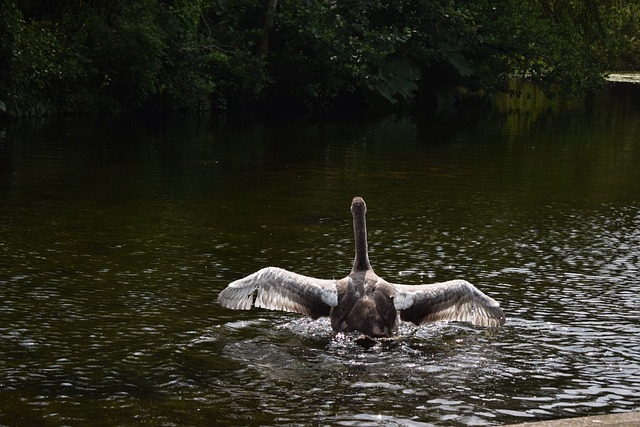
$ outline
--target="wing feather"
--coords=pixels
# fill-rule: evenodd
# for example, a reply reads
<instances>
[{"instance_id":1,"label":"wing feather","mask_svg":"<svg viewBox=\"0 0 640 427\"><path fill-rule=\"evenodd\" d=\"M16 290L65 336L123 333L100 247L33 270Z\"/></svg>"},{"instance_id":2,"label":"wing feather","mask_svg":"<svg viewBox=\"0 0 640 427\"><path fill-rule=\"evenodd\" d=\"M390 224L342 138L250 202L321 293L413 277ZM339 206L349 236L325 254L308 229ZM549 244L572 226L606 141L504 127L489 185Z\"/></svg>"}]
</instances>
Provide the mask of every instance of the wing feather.
<instances>
[{"instance_id":1,"label":"wing feather","mask_svg":"<svg viewBox=\"0 0 640 427\"><path fill-rule=\"evenodd\" d=\"M337 305L336 281L320 279L305 276L275 267L266 267L250 275L231 283L218 295L218 303L226 308L248 310L252 307L254 293L258 290L255 302L255 307L301 313L315 319L322 316L328 316L332 307Z\"/></svg>"},{"instance_id":2,"label":"wing feather","mask_svg":"<svg viewBox=\"0 0 640 427\"><path fill-rule=\"evenodd\" d=\"M506 320L505 316L497 301L486 295L470 283L463 280L454 280L445 282L423 285L412 286L408 285L393 285L396 289L396 294L394 298L394 305L399 312L402 320L409 321L419 325L432 322L448 320L453 321L464 321L480 326L499 326L504 324Z\"/></svg>"}]
</instances>

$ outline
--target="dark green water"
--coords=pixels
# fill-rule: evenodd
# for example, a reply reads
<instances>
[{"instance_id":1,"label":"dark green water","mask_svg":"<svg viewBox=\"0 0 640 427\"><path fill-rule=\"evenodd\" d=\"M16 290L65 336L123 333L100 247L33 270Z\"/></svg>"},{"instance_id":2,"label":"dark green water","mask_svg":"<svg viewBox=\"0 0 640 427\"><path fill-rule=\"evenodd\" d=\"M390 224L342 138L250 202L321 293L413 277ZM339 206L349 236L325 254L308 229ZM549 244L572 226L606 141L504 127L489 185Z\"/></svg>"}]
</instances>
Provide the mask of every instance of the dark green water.
<instances>
[{"instance_id":1,"label":"dark green water","mask_svg":"<svg viewBox=\"0 0 640 427\"><path fill-rule=\"evenodd\" d=\"M0 128L0 425L150 425L167 426L296 424L482 426L640 409L640 100L629 93L612 92L588 103L548 101L533 92L530 98L496 100L493 113L453 121L397 119L352 123L214 123L204 120L74 120ZM354 255L349 204L356 194L367 200L370 258L377 273L393 282L413 284L464 277L501 302L509 321L500 329L483 329L464 324L440 324L419 328L403 324L395 341L364 349L352 337L334 336L327 320L311 321L297 315L259 310L236 312L220 308L214 300L227 283L270 264L320 278L340 278L348 273Z\"/></svg>"}]
</instances>

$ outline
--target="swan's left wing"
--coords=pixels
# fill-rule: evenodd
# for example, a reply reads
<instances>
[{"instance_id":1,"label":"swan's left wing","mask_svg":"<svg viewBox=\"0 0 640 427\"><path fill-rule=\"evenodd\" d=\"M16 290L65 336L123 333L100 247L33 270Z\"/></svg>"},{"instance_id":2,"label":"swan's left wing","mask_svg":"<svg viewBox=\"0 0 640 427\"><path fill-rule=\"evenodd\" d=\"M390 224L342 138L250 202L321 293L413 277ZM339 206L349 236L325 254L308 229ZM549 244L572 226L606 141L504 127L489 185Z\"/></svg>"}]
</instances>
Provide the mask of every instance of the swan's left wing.
<instances>
[{"instance_id":1,"label":"swan's left wing","mask_svg":"<svg viewBox=\"0 0 640 427\"><path fill-rule=\"evenodd\" d=\"M499 326L505 323L506 318L498 302L486 295L467 281L461 280L454 280L445 282L423 285L393 285L396 290L394 301L395 308L400 311L401 320L412 322L417 325L444 320L457 321L465 321L480 326Z\"/></svg>"},{"instance_id":2,"label":"swan's left wing","mask_svg":"<svg viewBox=\"0 0 640 427\"><path fill-rule=\"evenodd\" d=\"M257 289L257 296L255 302L255 307L301 313L315 319L322 316L328 316L332 307L337 305L336 281L319 279L301 275L276 267L266 267L250 275L231 283L218 295L218 303L226 308L249 310L252 306L254 293Z\"/></svg>"}]
</instances>

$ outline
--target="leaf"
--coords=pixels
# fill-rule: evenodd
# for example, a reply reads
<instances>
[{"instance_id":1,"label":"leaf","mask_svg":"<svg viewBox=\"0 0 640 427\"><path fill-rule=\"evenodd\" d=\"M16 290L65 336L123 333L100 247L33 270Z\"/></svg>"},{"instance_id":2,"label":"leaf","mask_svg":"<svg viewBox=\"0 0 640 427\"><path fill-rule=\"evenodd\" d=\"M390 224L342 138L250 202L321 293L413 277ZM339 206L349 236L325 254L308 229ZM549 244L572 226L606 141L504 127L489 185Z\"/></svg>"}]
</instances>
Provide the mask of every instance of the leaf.
<instances>
[{"instance_id":1,"label":"leaf","mask_svg":"<svg viewBox=\"0 0 640 427\"><path fill-rule=\"evenodd\" d=\"M462 77L468 77L474 74L473 70L471 66L467 60L461 53L457 52L452 52L445 55L450 64L454 66L458 72Z\"/></svg>"},{"instance_id":2,"label":"leaf","mask_svg":"<svg viewBox=\"0 0 640 427\"><path fill-rule=\"evenodd\" d=\"M369 89L388 100L392 104L396 104L398 100L402 99L406 100L410 99L418 88L416 81L420 79L420 68L416 63L406 56L394 53L386 56L383 61L378 74L369 79L368 84Z\"/></svg>"},{"instance_id":3,"label":"leaf","mask_svg":"<svg viewBox=\"0 0 640 427\"><path fill-rule=\"evenodd\" d=\"M419 65L402 54L392 53L384 58L381 69L382 75L386 77L394 77L402 80L415 81L420 80L420 70Z\"/></svg>"}]
</instances>

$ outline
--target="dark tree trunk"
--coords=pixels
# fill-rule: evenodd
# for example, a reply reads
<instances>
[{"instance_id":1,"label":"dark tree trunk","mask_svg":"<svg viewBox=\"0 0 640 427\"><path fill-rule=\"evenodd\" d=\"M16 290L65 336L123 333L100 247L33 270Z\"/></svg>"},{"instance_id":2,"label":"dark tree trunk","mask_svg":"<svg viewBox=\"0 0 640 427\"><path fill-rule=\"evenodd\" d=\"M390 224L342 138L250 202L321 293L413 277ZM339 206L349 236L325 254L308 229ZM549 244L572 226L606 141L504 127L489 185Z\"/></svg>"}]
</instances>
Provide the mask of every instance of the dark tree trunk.
<instances>
[{"instance_id":1,"label":"dark tree trunk","mask_svg":"<svg viewBox=\"0 0 640 427\"><path fill-rule=\"evenodd\" d=\"M257 50L256 55L260 57L265 55L268 51L268 47L270 34L274 24L275 14L276 9L277 5L277 0L268 0L263 28L260 42Z\"/></svg>"}]
</instances>

